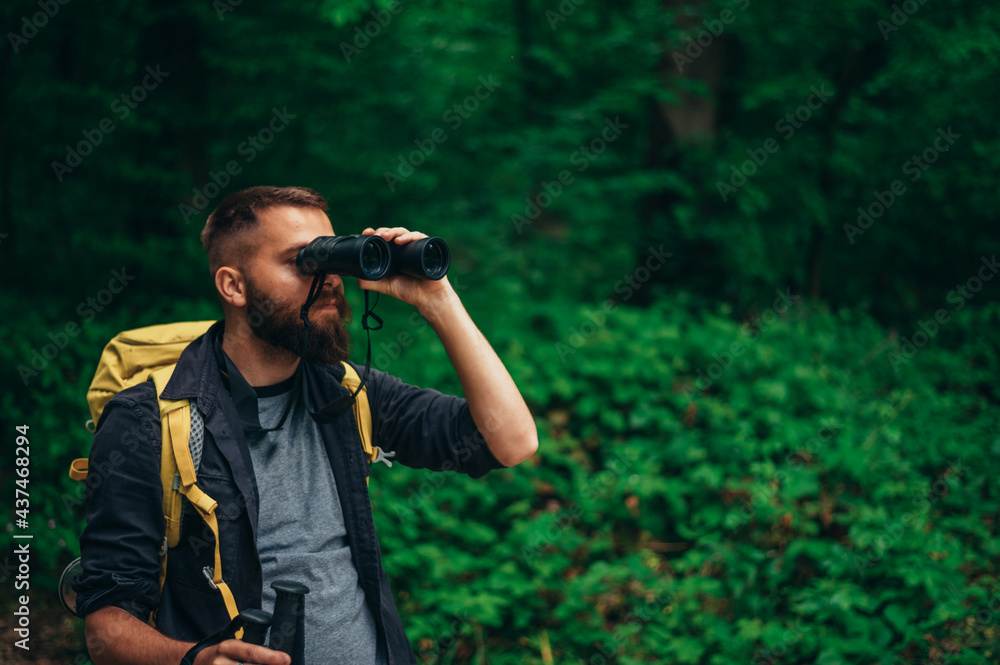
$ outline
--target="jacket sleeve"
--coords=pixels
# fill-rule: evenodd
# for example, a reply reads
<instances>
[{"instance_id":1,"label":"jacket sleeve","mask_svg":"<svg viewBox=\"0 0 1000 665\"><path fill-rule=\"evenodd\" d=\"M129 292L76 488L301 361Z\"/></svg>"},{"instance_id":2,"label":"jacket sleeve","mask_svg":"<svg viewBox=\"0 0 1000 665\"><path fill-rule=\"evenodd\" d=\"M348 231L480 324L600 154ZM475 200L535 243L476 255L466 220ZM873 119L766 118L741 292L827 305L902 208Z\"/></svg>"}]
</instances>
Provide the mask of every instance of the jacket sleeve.
<instances>
[{"instance_id":1,"label":"jacket sleeve","mask_svg":"<svg viewBox=\"0 0 1000 665\"><path fill-rule=\"evenodd\" d=\"M160 568L159 552L165 535L160 474L161 431L152 383L124 390L107 403L97 428L90 453L87 486L86 526L80 538L83 573L72 583L77 595L77 612L81 617L111 604L124 609L144 622L159 603L158 577Z\"/></svg>"},{"instance_id":2,"label":"jacket sleeve","mask_svg":"<svg viewBox=\"0 0 1000 665\"><path fill-rule=\"evenodd\" d=\"M397 452L394 460L414 468L426 468L437 471L457 471L478 479L493 469L506 468L492 453L472 418L466 399L443 394L437 390L410 385L384 372L371 368L367 385L372 416L374 443L384 450ZM360 375L365 369L356 367Z\"/></svg>"}]
</instances>

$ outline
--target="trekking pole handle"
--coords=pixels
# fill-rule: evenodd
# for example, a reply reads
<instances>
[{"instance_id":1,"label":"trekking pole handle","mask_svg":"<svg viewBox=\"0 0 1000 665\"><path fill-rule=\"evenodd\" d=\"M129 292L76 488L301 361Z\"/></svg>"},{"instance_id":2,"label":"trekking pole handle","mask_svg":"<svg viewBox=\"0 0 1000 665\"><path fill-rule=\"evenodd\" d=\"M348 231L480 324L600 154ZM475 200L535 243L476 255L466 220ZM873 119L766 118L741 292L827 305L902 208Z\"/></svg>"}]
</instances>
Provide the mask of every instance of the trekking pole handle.
<instances>
[{"instance_id":1,"label":"trekking pole handle","mask_svg":"<svg viewBox=\"0 0 1000 665\"><path fill-rule=\"evenodd\" d=\"M252 644L263 646L266 633L272 622L273 618L271 614L262 610L250 608L240 612L239 617L242 622L244 631L242 641Z\"/></svg>"},{"instance_id":2,"label":"trekking pole handle","mask_svg":"<svg viewBox=\"0 0 1000 665\"><path fill-rule=\"evenodd\" d=\"M297 634L300 626L304 624L304 596L309 593L309 588L305 584L284 580L279 580L272 583L272 587L276 592L276 598L270 640L270 648L276 650L284 652L292 657L292 665L304 665L296 662L296 657L301 657L296 651L297 643L303 642L303 635Z\"/></svg>"}]
</instances>

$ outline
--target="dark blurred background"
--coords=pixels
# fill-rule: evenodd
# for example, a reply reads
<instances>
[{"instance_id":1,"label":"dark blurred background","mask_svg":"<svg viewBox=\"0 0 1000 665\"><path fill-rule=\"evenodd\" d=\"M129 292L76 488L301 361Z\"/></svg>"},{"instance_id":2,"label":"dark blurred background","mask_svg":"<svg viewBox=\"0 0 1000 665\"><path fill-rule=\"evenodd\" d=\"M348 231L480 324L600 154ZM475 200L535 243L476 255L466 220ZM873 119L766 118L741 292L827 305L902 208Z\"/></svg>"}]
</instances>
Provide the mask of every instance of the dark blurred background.
<instances>
[{"instance_id":1,"label":"dark blurred background","mask_svg":"<svg viewBox=\"0 0 1000 665\"><path fill-rule=\"evenodd\" d=\"M326 196L336 233L398 225L446 238L452 249L451 283L520 386L540 428L541 451L527 463L477 480L396 467L376 469L370 486L385 562L413 648L426 663L1000 663L998 359L998 222L1000 10L983 0L806 3L555 0L420 2L198 0L106 2L8 1L0 11L6 43L0 53L0 198L2 421L7 460L0 462L4 660L86 663L82 626L54 601L58 573L79 551L83 487L65 477L70 460L88 453L86 391L104 343L120 330L166 322L221 317L198 236L206 217L227 194L256 184L309 186ZM377 307L387 326L373 336L373 364L411 383L462 394L441 344L412 308L384 297ZM14 426L27 424L31 439L32 650L16 649L13 636ZM359 314L352 325L355 361L366 358ZM361 290L349 279L347 296L360 314Z\"/></svg>"}]
</instances>

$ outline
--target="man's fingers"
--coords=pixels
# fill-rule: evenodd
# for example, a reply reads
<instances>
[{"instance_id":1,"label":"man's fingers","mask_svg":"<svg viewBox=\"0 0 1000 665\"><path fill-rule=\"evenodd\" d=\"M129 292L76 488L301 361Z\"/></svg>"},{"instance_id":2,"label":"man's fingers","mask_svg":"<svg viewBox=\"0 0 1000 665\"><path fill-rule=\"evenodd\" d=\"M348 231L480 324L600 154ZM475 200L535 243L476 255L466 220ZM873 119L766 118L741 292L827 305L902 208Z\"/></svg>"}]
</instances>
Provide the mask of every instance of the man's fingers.
<instances>
[{"instance_id":1,"label":"man's fingers","mask_svg":"<svg viewBox=\"0 0 1000 665\"><path fill-rule=\"evenodd\" d=\"M256 664L263 665L290 665L290 657L284 653L257 645L249 644L240 640L226 640L219 644L218 653L232 659L236 662L242 662L246 665Z\"/></svg>"},{"instance_id":2,"label":"man's fingers","mask_svg":"<svg viewBox=\"0 0 1000 665\"><path fill-rule=\"evenodd\" d=\"M359 278L355 278L359 287L363 290L370 290L374 291L377 290L376 284L379 282L375 281L363 280Z\"/></svg>"},{"instance_id":3,"label":"man's fingers","mask_svg":"<svg viewBox=\"0 0 1000 665\"><path fill-rule=\"evenodd\" d=\"M413 232L408 232L396 237L395 242L398 244L402 244L423 238L429 237L425 234L420 232L412 231Z\"/></svg>"},{"instance_id":4,"label":"man's fingers","mask_svg":"<svg viewBox=\"0 0 1000 665\"><path fill-rule=\"evenodd\" d=\"M376 228L374 233L389 241L397 236L408 232L408 230L402 227L381 227L377 229Z\"/></svg>"},{"instance_id":5,"label":"man's fingers","mask_svg":"<svg viewBox=\"0 0 1000 665\"><path fill-rule=\"evenodd\" d=\"M363 230L363 235L378 235L388 242L393 242L397 244L403 244L415 240L428 237L426 234L416 231L410 231L403 227L380 227L374 230L370 227Z\"/></svg>"},{"instance_id":6,"label":"man's fingers","mask_svg":"<svg viewBox=\"0 0 1000 665\"><path fill-rule=\"evenodd\" d=\"M382 237L387 241L392 242L394 238L396 238L408 233L408 230L402 227L394 227L389 229L385 229L383 233L381 233Z\"/></svg>"}]
</instances>

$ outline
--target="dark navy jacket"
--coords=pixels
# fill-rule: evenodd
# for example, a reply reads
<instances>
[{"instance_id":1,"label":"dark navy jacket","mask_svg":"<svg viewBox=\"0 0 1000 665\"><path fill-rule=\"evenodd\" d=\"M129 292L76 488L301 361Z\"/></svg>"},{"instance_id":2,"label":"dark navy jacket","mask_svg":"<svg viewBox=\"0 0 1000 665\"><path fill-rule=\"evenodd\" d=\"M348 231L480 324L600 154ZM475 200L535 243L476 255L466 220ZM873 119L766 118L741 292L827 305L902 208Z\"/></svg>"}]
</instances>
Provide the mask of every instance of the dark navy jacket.
<instances>
[{"instance_id":1,"label":"dark navy jacket","mask_svg":"<svg viewBox=\"0 0 1000 665\"><path fill-rule=\"evenodd\" d=\"M167 576L161 598L158 587L159 554L165 533L160 475L161 428L155 391L151 381L122 391L108 402L99 421L90 455L87 488L87 525L80 538L84 573L76 580L77 612L82 616L109 605L119 606L145 622L155 609L158 630L168 637L195 642L225 627L229 620L221 594L210 586L203 569L214 565L214 537L191 506L187 505L178 546L169 550ZM223 384L210 336L223 329L221 320L185 349L163 395L169 399L189 398L203 414L205 425L204 451L196 484L216 501L221 544L222 574L234 594L238 609L261 608L262 571L256 547L259 498L251 461L235 406ZM476 479L503 466L490 451L472 419L466 400L410 385L372 368L366 383L372 415L374 445L397 454L393 459L409 467L459 471ZM377 637L387 649L389 665L417 662L403 628L381 559L366 482L370 464L364 453L352 409L332 423L320 425L341 503L353 561L376 624ZM306 372L311 402L320 406L349 393L342 385L343 366L318 365L315 372Z\"/></svg>"}]
</instances>

